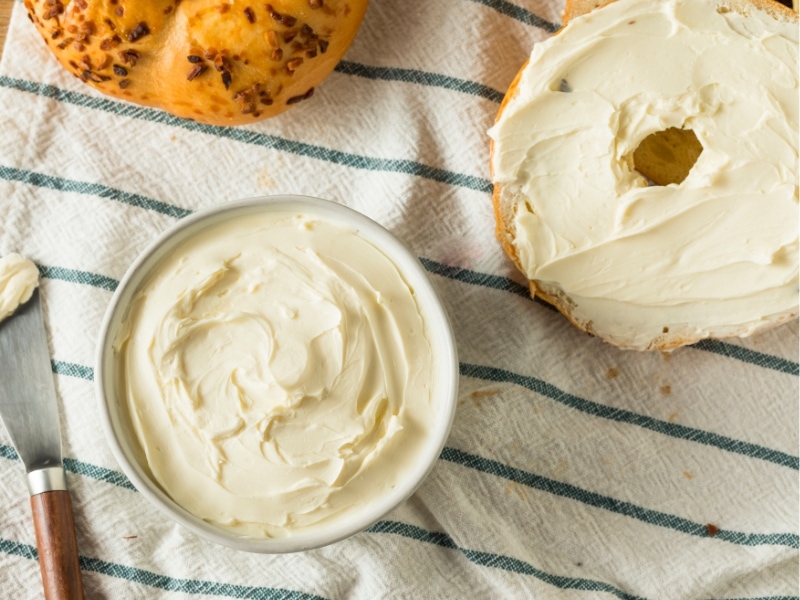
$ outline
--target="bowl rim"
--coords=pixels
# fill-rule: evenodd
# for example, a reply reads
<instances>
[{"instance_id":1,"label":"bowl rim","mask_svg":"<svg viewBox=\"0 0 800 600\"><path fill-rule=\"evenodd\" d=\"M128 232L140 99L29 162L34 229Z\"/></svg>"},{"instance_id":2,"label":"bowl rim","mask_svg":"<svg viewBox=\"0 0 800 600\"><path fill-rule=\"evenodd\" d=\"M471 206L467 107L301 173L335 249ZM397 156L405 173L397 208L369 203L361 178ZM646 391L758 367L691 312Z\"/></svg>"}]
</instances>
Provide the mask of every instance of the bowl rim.
<instances>
[{"instance_id":1,"label":"bowl rim","mask_svg":"<svg viewBox=\"0 0 800 600\"><path fill-rule=\"evenodd\" d=\"M455 338L448 314L423 265L401 240L378 222L358 211L338 202L305 195L281 194L247 198L198 210L172 224L146 246L129 266L115 290L102 320L95 356L94 385L105 437L118 464L133 485L147 500L180 525L204 539L240 551L275 554L309 550L335 543L367 529L410 497L427 477L439 458L449 435L454 419L458 399L459 367ZM420 452L419 463L392 490L353 514L336 519L330 524L284 537L266 538L245 537L202 520L172 500L149 475L133 454L130 437L136 444L135 435L127 436L116 428L118 410L111 407L114 396L112 363L114 326L124 317L129 298L170 248L177 246L207 225L252 212L278 211L283 208L303 212L352 228L386 255L396 266L406 281L413 287L422 313L432 350L436 356L438 396L433 400L437 421Z\"/></svg>"}]
</instances>

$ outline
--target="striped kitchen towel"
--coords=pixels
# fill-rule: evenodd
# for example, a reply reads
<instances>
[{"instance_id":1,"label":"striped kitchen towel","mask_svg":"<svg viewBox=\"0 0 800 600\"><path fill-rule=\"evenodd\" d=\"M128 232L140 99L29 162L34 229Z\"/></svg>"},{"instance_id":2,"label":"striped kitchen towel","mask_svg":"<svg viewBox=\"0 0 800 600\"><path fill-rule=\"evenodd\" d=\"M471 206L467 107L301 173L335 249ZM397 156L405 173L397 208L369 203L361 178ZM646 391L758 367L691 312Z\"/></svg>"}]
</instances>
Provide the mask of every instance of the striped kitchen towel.
<instances>
[{"instance_id":1,"label":"striped kitchen towel","mask_svg":"<svg viewBox=\"0 0 800 600\"><path fill-rule=\"evenodd\" d=\"M353 47L311 100L274 119L235 129L206 126L100 96L56 65L17 0L0 69L0 256L16 249L38 263L81 556L87 598L414 599L565 598L778 600L798 597L798 328L797 321L749 339L705 342L667 354L620 351L574 329L561 315L529 297L525 286L494 237L487 135L507 86L534 46L558 29L563 2L508 0L373 0ZM93 359L101 320L116 285L137 254L160 232L194 210L242 198L279 193L305 194L335 200L367 214L404 240L425 266L455 326L460 362L460 399L452 434L431 474L413 497L365 532L323 549L283 556L250 555L207 543L156 513L120 471L102 434L93 385ZM0 427L0 598L22 600L42 597L23 469L4 429Z\"/></svg>"}]
</instances>

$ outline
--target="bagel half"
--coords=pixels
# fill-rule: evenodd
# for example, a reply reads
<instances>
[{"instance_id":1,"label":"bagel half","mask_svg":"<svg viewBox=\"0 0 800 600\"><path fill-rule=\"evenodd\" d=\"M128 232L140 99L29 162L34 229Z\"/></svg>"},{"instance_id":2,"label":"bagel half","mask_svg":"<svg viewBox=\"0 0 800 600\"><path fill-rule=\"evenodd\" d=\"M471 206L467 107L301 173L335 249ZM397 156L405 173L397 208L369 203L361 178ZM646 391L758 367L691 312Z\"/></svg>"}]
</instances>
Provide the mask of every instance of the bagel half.
<instances>
[{"instance_id":1,"label":"bagel half","mask_svg":"<svg viewBox=\"0 0 800 600\"><path fill-rule=\"evenodd\" d=\"M642 350L668 350L704 339L746 336L796 318L798 313L797 224L798 185L797 164L797 110L791 111L787 122L789 157L778 156L764 169L781 171L788 179L770 189L780 188L780 199L770 191L754 197L754 201L765 201L763 224L754 219L745 234L758 236L760 231L773 226L773 220L781 220L778 212L770 213L771 207L779 206L781 214L794 216L782 232L790 237L775 247L772 257L754 256L753 261L773 261L750 271L755 279L766 277L782 262L791 262L773 279L780 279L780 290L766 295L773 304L763 303L759 313L745 319L736 314L725 320L726 298L713 298L701 307L705 299L692 297L692 292L681 294L682 283L670 277L671 284L658 291L658 302L644 307L635 305L624 292L612 301L596 292L603 284L594 285L591 298L577 292L530 257L530 249L520 244L520 224L526 219L545 220L552 205L547 192L525 198L516 180L497 171L503 160L502 153L519 141L508 142L504 136L512 127L510 119L524 112L522 96L524 86L541 86L541 95L561 96L564 103L572 100L568 73L578 72L580 63L553 66L548 57L556 56L556 44L562 49L583 43L584 29L597 40L607 33L598 31L595 16L610 9L609 18L624 18L627 10L623 5L638 5L637 13L647 17L660 12L680 11L680 7L703 0L618 0L610 4L595 0L568 0L564 14L564 27L554 36L537 47L513 80L501 105L495 125L491 130L491 169L494 186L493 197L497 237L508 256L528 279L531 293L553 305L577 327L618 347ZM702 174L702 169L692 169L699 152L687 147L688 133L697 115L691 114L683 124L653 136L653 145L642 144L641 149L624 155L612 168L622 171L633 188L642 187L655 183L675 194L690 194L689 190L702 188L698 178L728 177L722 172ZM718 17L744 17L748 27L760 28L765 21L790 32L788 72L794 72L792 104L797 107L797 13L772 0L713 0L707 4ZM555 167L567 174L554 184L564 189L551 188L576 206L580 206L581 194L570 196L566 189L584 176L581 172L586 156L576 154ZM592 222L578 225L586 230L571 237L554 225L550 228L555 244L570 247L560 259L585 251L580 242L591 235ZM632 282L654 281L668 276L645 264L641 273L616 270ZM584 272L568 272L568 280L598 280L598 269L608 266L604 260L597 260L596 269L583 265ZM665 245L663 250L675 263L692 254L686 247L695 242L688 238L683 245ZM638 35L636 28L641 27L641 35L650 35L644 27L658 28L658 22L645 19L638 26L632 17L624 34ZM607 77L635 78L636 74L613 68L619 61L606 61ZM526 167L538 168L539 149L531 147L513 150L529 156ZM664 181L655 181L664 171L664 165L658 163L665 153L674 155ZM711 143L716 133L707 133L701 140L710 158L715 153ZM691 174L686 183L670 180L672 171ZM713 287L711 283L693 280L686 285L692 289ZM613 147L626 142L618 131L610 140ZM747 285L747 280L732 283L730 295L739 295L736 285ZM532 128L551 124L536 121L535 115L528 122ZM607 198L610 207L625 196ZM608 285L623 288L621 277ZM722 261L715 263L720 270L731 267ZM680 304L688 307L684 314L673 307ZM725 103L720 101L717 111L727 111ZM746 65L735 65L742 73L746 72ZM575 213L574 222L580 222L583 215ZM548 114L550 119L559 119L554 111ZM645 221L639 228L643 232L649 226ZM553 138L548 147L552 149L558 140ZM785 78L776 84L787 88ZM750 19L757 12L764 18ZM751 85L761 85L756 77ZM507 119L510 106L514 115ZM570 49L557 51L569 54Z\"/></svg>"}]
</instances>

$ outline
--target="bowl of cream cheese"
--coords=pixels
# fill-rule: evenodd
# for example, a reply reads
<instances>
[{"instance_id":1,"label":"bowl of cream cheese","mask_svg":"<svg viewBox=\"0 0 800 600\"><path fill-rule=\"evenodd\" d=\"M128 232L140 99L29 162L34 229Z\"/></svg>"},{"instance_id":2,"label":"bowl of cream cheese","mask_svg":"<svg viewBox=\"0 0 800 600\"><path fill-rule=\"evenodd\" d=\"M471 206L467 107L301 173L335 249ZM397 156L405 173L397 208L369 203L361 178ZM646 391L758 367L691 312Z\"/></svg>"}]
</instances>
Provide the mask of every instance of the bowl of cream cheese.
<instances>
[{"instance_id":1,"label":"bowl of cream cheese","mask_svg":"<svg viewBox=\"0 0 800 600\"><path fill-rule=\"evenodd\" d=\"M393 234L364 215L335 202L300 196L271 196L227 204L187 216L159 237L134 261L115 292L102 325L96 359L96 384L105 431L114 455L136 489L183 526L205 538L239 550L270 553L301 551L333 543L369 527L409 497L432 469L448 436L457 401L458 367L454 338L444 307L418 260Z\"/></svg>"}]
</instances>

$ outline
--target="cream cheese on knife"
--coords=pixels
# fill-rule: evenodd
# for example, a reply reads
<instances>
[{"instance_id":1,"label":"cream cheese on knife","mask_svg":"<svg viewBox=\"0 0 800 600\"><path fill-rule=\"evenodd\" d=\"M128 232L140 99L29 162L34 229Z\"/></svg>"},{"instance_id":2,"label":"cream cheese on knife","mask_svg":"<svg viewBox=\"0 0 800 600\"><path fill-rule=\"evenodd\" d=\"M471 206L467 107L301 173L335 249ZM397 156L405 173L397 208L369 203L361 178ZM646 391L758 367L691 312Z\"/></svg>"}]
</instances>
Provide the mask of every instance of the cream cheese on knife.
<instances>
[{"instance_id":1,"label":"cream cheese on knife","mask_svg":"<svg viewBox=\"0 0 800 600\"><path fill-rule=\"evenodd\" d=\"M14 313L18 307L28 301L39 283L39 271L35 264L30 260L16 253L12 253L0 258L0 322Z\"/></svg>"}]
</instances>

